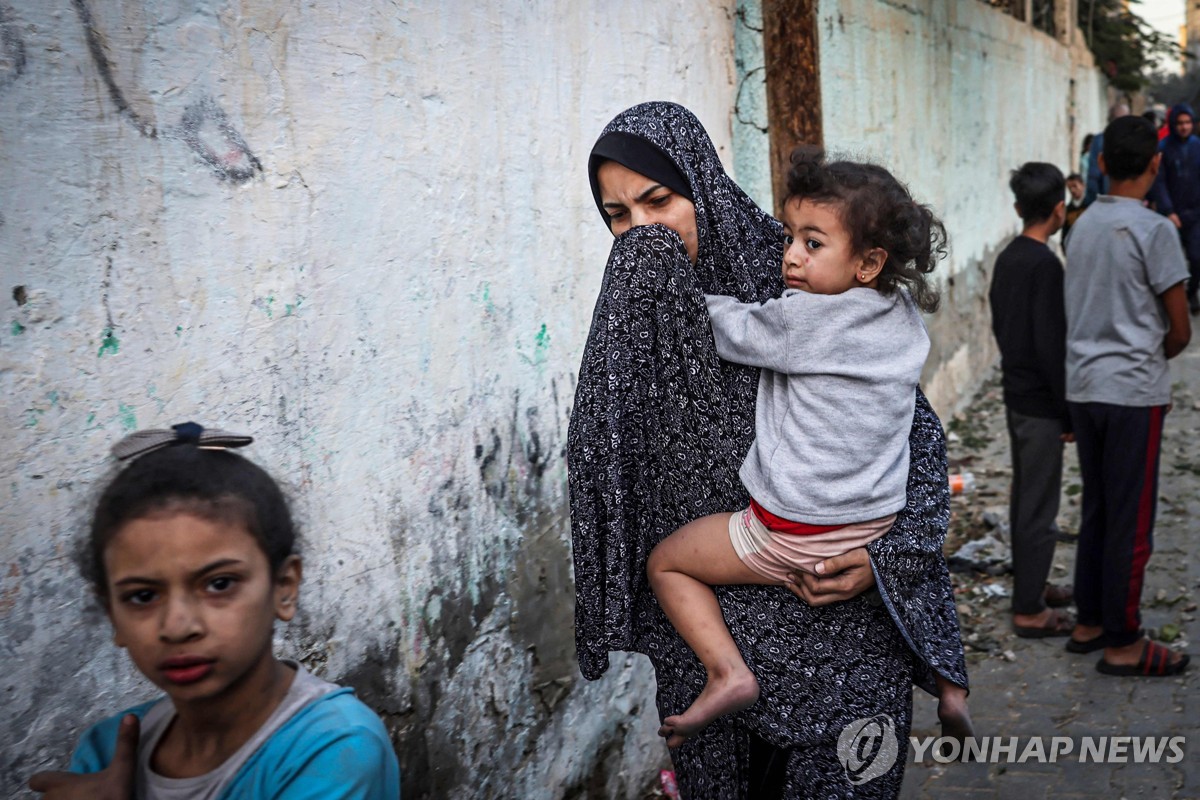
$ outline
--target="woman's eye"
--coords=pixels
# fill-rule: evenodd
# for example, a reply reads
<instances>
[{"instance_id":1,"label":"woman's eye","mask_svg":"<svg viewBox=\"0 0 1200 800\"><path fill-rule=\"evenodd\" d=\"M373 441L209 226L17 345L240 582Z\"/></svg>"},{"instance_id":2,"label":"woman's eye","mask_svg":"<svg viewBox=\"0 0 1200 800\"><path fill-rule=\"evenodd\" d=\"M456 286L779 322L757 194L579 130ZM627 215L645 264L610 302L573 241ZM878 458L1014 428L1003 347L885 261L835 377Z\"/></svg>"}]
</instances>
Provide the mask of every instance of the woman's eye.
<instances>
[{"instance_id":1,"label":"woman's eye","mask_svg":"<svg viewBox=\"0 0 1200 800\"><path fill-rule=\"evenodd\" d=\"M626 212L620 211L609 212L608 218L610 222L618 221L624 217L625 213Z\"/></svg>"},{"instance_id":2,"label":"woman's eye","mask_svg":"<svg viewBox=\"0 0 1200 800\"><path fill-rule=\"evenodd\" d=\"M650 205L657 207L664 207L670 200L672 196L670 193L652 198L649 201Z\"/></svg>"}]
</instances>

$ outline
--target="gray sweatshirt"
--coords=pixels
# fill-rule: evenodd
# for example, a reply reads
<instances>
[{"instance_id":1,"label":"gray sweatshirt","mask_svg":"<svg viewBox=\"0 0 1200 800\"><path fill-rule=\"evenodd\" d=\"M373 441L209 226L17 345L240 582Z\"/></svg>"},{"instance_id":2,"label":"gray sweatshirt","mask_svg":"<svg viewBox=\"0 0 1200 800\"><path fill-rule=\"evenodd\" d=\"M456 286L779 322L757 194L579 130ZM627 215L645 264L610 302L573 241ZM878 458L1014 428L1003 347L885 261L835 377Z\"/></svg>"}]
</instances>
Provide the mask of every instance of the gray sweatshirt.
<instances>
[{"instance_id":1,"label":"gray sweatshirt","mask_svg":"<svg viewBox=\"0 0 1200 800\"><path fill-rule=\"evenodd\" d=\"M897 512L905 506L909 453L908 440L914 412L916 387L929 349L928 335L916 304L902 288L889 296L869 288L855 288L834 296L787 290L782 297L761 303L744 304L731 297L706 295L718 354L728 361L761 367L756 413L756 436L739 473L753 499L771 513L797 522L830 525L867 521Z\"/></svg>"}]
</instances>

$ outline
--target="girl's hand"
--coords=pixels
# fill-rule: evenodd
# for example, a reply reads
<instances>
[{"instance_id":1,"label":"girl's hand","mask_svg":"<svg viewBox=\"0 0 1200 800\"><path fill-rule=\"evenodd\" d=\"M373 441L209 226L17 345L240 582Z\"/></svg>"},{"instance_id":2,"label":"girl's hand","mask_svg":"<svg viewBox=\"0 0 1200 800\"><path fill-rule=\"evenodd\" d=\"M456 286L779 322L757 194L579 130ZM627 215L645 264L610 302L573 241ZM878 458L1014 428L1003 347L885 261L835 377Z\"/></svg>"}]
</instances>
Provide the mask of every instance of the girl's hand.
<instances>
[{"instance_id":1,"label":"girl's hand","mask_svg":"<svg viewBox=\"0 0 1200 800\"><path fill-rule=\"evenodd\" d=\"M104 771L88 774L80 774L65 772L40 772L33 775L28 782L30 790L44 794L43 800L128 800L132 797L140 726L138 718L131 714L122 718L113 760Z\"/></svg>"},{"instance_id":2,"label":"girl's hand","mask_svg":"<svg viewBox=\"0 0 1200 800\"><path fill-rule=\"evenodd\" d=\"M785 586L811 606L822 606L851 599L875 586L875 578L870 563L869 554L865 548L857 548L842 555L824 560L816 565L817 575L801 571L789 573L790 580Z\"/></svg>"}]
</instances>

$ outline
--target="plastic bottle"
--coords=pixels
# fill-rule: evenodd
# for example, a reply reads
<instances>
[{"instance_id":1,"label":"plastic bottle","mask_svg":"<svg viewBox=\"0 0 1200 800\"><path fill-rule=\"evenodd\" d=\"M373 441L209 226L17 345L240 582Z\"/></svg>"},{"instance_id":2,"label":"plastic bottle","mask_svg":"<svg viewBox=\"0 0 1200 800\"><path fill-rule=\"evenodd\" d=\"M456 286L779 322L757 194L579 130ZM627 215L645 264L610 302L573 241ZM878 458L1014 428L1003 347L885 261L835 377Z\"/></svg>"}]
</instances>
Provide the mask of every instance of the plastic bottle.
<instances>
[{"instance_id":1,"label":"plastic bottle","mask_svg":"<svg viewBox=\"0 0 1200 800\"><path fill-rule=\"evenodd\" d=\"M951 494L957 495L970 494L974 492L976 487L976 482L973 473L965 470L964 472L950 475L948 479Z\"/></svg>"}]
</instances>

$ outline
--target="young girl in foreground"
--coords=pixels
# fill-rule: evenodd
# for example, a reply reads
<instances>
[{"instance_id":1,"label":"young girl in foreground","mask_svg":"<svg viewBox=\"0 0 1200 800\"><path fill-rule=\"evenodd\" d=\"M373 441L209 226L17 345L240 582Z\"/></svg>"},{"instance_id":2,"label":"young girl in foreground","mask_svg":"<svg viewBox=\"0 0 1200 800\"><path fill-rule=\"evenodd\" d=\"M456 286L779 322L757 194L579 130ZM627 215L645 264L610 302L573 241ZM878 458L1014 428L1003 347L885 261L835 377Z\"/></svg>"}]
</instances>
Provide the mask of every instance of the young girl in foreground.
<instances>
[{"instance_id":1,"label":"young girl in foreground","mask_svg":"<svg viewBox=\"0 0 1200 800\"><path fill-rule=\"evenodd\" d=\"M386 731L377 716L346 689L321 680L296 663L276 658L271 644L275 620L289 621L296 611L301 571L291 514L279 487L265 471L225 448L246 445L252 440L186 423L171 430L137 432L113 448L119 459L132 459L103 492L95 509L83 567L109 617L117 645L127 650L137 669L167 695L100 722L83 734L67 773L38 773L29 786L51 798L330 798L395 800L399 795L399 768Z\"/></svg>"},{"instance_id":2,"label":"young girl in foreground","mask_svg":"<svg viewBox=\"0 0 1200 800\"><path fill-rule=\"evenodd\" d=\"M648 579L665 613L705 667L709 680L696 701L680 715L666 718L660 732L674 748L716 718L751 706L759 696L758 684L729 633L711 586L729 584L788 584L799 570L815 573L817 563L863 546L885 534L906 502L909 436L918 380L930 347L920 311L935 311L939 297L924 278L944 253L944 228L888 171L874 165L843 162L825 163L820 151L802 149L793 154L784 211L783 296L760 304L743 304L731 297L706 296L718 353L728 361L761 367L756 413L756 436L739 474L752 499L748 509L698 518L662 541L648 558ZM939 712L945 735L971 736L965 689L938 676Z\"/></svg>"}]
</instances>

